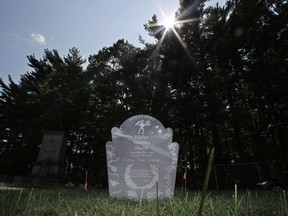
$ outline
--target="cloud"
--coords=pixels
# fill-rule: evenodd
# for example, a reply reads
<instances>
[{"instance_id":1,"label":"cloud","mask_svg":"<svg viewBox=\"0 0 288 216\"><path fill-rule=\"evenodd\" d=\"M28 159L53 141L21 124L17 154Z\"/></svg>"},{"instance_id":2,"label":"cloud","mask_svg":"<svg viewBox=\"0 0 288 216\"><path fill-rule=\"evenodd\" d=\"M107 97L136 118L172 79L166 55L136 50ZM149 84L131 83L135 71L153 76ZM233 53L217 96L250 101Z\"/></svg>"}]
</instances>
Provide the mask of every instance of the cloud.
<instances>
[{"instance_id":1,"label":"cloud","mask_svg":"<svg viewBox=\"0 0 288 216\"><path fill-rule=\"evenodd\" d=\"M45 45L46 43L46 38L42 35L40 33L36 33L32 32L30 35L31 38L36 42L41 45Z\"/></svg>"}]
</instances>

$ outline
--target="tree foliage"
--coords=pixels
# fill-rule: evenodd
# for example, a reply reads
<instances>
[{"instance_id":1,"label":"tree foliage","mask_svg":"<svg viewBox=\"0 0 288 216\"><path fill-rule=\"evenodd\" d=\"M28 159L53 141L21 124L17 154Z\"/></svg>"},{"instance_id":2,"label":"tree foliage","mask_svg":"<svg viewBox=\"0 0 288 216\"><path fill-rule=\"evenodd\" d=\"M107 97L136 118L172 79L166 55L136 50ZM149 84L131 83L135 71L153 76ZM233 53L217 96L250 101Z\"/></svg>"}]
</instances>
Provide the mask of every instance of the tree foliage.
<instances>
[{"instance_id":1,"label":"tree foliage","mask_svg":"<svg viewBox=\"0 0 288 216\"><path fill-rule=\"evenodd\" d=\"M174 137L180 144L180 159L188 160L196 167L206 164L208 148L215 147L216 163L225 163L276 160L287 161L288 99L288 49L288 27L286 19L288 11L288 1L270 0L228 0L224 6L205 7L206 0L181 0L176 15L180 24L175 25L173 30L166 30L160 25L156 15L144 26L150 35L156 39L156 44L145 44L144 48L138 48L123 40L119 40L110 47L105 47L96 54L89 56L87 69L82 66L85 62L76 48L72 48L67 56L61 57L56 50L45 50L43 58L38 60L32 55L27 57L32 71L22 76L18 85L10 77L8 85L1 81L0 110L1 172L8 173L14 168L14 173L28 173L27 165L36 159L37 146L41 141L41 129L65 130L68 138L67 163L67 178L76 181L78 173L85 169L90 169L97 182L106 182L105 143L111 139L111 128L119 125L129 116L142 113L152 115L174 130ZM19 161L27 167L18 167Z\"/></svg>"}]
</instances>

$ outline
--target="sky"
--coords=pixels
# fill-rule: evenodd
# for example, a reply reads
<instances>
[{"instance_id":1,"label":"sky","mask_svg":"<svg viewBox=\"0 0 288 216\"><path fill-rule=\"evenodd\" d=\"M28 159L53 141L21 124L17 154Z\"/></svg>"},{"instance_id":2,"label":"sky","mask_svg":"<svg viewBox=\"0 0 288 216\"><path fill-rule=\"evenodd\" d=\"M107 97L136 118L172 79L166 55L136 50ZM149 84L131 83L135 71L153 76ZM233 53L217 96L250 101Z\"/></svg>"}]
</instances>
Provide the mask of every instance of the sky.
<instances>
[{"instance_id":1,"label":"sky","mask_svg":"<svg viewBox=\"0 0 288 216\"><path fill-rule=\"evenodd\" d=\"M148 35L143 26L155 13L160 21L164 21L161 10L170 17L178 8L179 4L179 0L95 0L0 0L0 76L7 85L8 81L9 74L16 83L20 80L20 76L32 70L28 65L28 61L27 56L34 54L37 59L42 58L45 49L51 50L56 49L61 56L66 56L72 47L78 48L82 56L87 59L91 55L96 54L104 47L109 47L120 39L125 39L130 43L138 47L142 46L139 42L139 34L147 42L156 42L153 38ZM213 4L218 0L211 0L210 3ZM220 5L224 0L220 0Z\"/></svg>"}]
</instances>

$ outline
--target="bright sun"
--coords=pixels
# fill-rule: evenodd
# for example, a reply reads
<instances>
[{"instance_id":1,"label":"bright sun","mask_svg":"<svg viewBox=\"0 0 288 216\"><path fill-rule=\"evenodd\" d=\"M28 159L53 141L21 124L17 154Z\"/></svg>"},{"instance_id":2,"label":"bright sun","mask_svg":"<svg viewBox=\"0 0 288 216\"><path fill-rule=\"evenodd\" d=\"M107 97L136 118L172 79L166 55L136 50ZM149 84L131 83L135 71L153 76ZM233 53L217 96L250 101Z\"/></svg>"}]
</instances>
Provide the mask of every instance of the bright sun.
<instances>
[{"instance_id":1,"label":"bright sun","mask_svg":"<svg viewBox=\"0 0 288 216\"><path fill-rule=\"evenodd\" d=\"M168 30L174 27L175 23L175 18L173 17L168 17L170 18L167 17L164 22L165 23L163 23L166 29L167 30Z\"/></svg>"}]
</instances>

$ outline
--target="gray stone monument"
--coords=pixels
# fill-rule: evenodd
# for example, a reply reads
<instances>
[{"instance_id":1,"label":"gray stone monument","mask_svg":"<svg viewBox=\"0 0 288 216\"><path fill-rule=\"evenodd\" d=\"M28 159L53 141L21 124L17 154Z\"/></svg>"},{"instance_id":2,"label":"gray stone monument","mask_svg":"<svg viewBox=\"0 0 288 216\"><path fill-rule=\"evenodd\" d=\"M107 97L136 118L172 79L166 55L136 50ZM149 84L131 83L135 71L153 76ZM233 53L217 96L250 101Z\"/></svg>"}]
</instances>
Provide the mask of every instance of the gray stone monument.
<instances>
[{"instance_id":1,"label":"gray stone monument","mask_svg":"<svg viewBox=\"0 0 288 216\"><path fill-rule=\"evenodd\" d=\"M37 183L34 181L40 181L44 183L41 179L45 179L48 181L59 181L64 178L65 170L65 164L66 144L66 140L63 132L47 131L43 131L43 138L40 150L38 156L37 161L33 165L32 175L34 183Z\"/></svg>"},{"instance_id":2,"label":"gray stone monument","mask_svg":"<svg viewBox=\"0 0 288 216\"><path fill-rule=\"evenodd\" d=\"M127 119L119 128L115 127L111 129L112 135L112 141L106 142L106 150L108 178L109 193L110 197L125 198L136 200L148 199L149 200L157 198L157 193L159 198L172 198L174 194L179 146L177 142L172 142L173 131L169 128L165 129L161 122L155 118L147 115L137 115Z\"/></svg>"}]
</instances>

